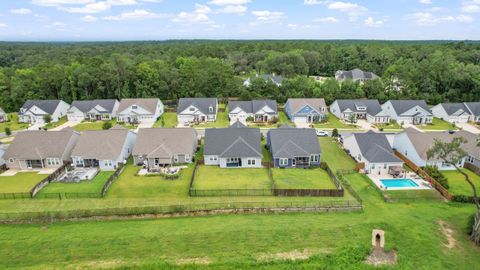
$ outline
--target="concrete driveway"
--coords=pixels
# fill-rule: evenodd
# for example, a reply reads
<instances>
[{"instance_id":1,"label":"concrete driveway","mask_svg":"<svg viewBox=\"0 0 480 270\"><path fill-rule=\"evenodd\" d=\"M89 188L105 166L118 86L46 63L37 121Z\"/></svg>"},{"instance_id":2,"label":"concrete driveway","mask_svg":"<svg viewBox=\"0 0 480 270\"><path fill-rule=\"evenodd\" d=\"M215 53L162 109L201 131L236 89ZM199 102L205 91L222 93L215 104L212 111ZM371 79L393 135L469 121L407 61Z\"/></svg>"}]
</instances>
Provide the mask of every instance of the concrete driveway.
<instances>
[{"instance_id":1,"label":"concrete driveway","mask_svg":"<svg viewBox=\"0 0 480 270\"><path fill-rule=\"evenodd\" d=\"M38 130L44 126L46 124L34 124L30 126L26 129L29 130Z\"/></svg>"},{"instance_id":2,"label":"concrete driveway","mask_svg":"<svg viewBox=\"0 0 480 270\"><path fill-rule=\"evenodd\" d=\"M72 127L77 125L81 123L81 121L67 121L67 122L61 125L54 128L50 129L52 131L56 131L61 130L67 127Z\"/></svg>"},{"instance_id":3,"label":"concrete driveway","mask_svg":"<svg viewBox=\"0 0 480 270\"><path fill-rule=\"evenodd\" d=\"M378 131L375 127L366 120L360 119L358 119L356 125L358 126L362 129L367 131L371 130L376 131Z\"/></svg>"},{"instance_id":4,"label":"concrete driveway","mask_svg":"<svg viewBox=\"0 0 480 270\"><path fill-rule=\"evenodd\" d=\"M480 129L479 129L473 125L468 123L456 123L456 126L468 132L475 134L480 134Z\"/></svg>"},{"instance_id":5,"label":"concrete driveway","mask_svg":"<svg viewBox=\"0 0 480 270\"><path fill-rule=\"evenodd\" d=\"M141 121L138 126L134 131L137 132L141 128L150 128L154 125L155 121Z\"/></svg>"}]
</instances>

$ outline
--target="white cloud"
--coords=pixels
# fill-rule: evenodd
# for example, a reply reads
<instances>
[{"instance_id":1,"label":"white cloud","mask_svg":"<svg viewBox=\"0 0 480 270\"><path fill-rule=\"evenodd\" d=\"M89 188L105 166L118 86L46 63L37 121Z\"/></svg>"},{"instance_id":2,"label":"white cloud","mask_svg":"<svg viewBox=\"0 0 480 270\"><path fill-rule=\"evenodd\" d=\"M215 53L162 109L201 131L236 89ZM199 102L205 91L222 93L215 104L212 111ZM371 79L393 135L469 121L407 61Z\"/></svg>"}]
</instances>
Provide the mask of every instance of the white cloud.
<instances>
[{"instance_id":1,"label":"white cloud","mask_svg":"<svg viewBox=\"0 0 480 270\"><path fill-rule=\"evenodd\" d=\"M32 4L37 5L46 6L50 6L69 5L83 5L95 2L95 0L32 0Z\"/></svg>"},{"instance_id":2,"label":"white cloud","mask_svg":"<svg viewBox=\"0 0 480 270\"><path fill-rule=\"evenodd\" d=\"M113 6L114 5L122 6L123 5L135 5L139 3L135 0L107 0L107 3Z\"/></svg>"},{"instance_id":3,"label":"white cloud","mask_svg":"<svg viewBox=\"0 0 480 270\"><path fill-rule=\"evenodd\" d=\"M455 16L449 15L451 16L436 16L430 13L426 12L419 12L408 15L408 19L412 19L415 20L416 24L422 26L431 26L435 25L439 23L447 22L470 23L474 21L474 18L470 16L461 14L462 15Z\"/></svg>"},{"instance_id":4,"label":"white cloud","mask_svg":"<svg viewBox=\"0 0 480 270\"><path fill-rule=\"evenodd\" d=\"M480 0L464 0L462 3L461 11L467 13L480 13Z\"/></svg>"},{"instance_id":5,"label":"white cloud","mask_svg":"<svg viewBox=\"0 0 480 270\"><path fill-rule=\"evenodd\" d=\"M422 4L428 4L426 5L431 4L433 3L432 0L419 0L419 3Z\"/></svg>"},{"instance_id":6,"label":"white cloud","mask_svg":"<svg viewBox=\"0 0 480 270\"><path fill-rule=\"evenodd\" d=\"M247 11L247 7L243 5L229 5L224 7L219 10L218 11L218 12L223 13L231 13L242 14L246 12Z\"/></svg>"},{"instance_id":7,"label":"white cloud","mask_svg":"<svg viewBox=\"0 0 480 270\"><path fill-rule=\"evenodd\" d=\"M155 13L142 9L136 9L136 10L129 12L124 12L118 15L114 16L107 16L102 19L115 21L124 20L141 20L145 19L164 18L169 16L171 15L160 13Z\"/></svg>"},{"instance_id":8,"label":"white cloud","mask_svg":"<svg viewBox=\"0 0 480 270\"><path fill-rule=\"evenodd\" d=\"M7 27L7 24L3 23L0 23L0 27Z\"/></svg>"},{"instance_id":9,"label":"white cloud","mask_svg":"<svg viewBox=\"0 0 480 270\"><path fill-rule=\"evenodd\" d=\"M265 23L277 23L282 19L284 18L284 14L283 12L273 11L264 10L262 11L252 11L252 15L256 16L256 21L250 23L250 25L255 25Z\"/></svg>"},{"instance_id":10,"label":"white cloud","mask_svg":"<svg viewBox=\"0 0 480 270\"><path fill-rule=\"evenodd\" d=\"M31 12L31 10L26 8L20 8L18 9L12 9L11 8L10 13L14 14L18 14L23 15L32 13Z\"/></svg>"},{"instance_id":11,"label":"white cloud","mask_svg":"<svg viewBox=\"0 0 480 270\"><path fill-rule=\"evenodd\" d=\"M44 27L53 29L59 31L64 31L65 29L66 24L65 24L61 22L54 22L52 23L44 26Z\"/></svg>"},{"instance_id":12,"label":"white cloud","mask_svg":"<svg viewBox=\"0 0 480 270\"><path fill-rule=\"evenodd\" d=\"M329 1L313 0L304 0L304 5L316 5L325 4L329 2Z\"/></svg>"},{"instance_id":13,"label":"white cloud","mask_svg":"<svg viewBox=\"0 0 480 270\"><path fill-rule=\"evenodd\" d=\"M313 20L314 22L331 23L336 23L340 21L340 20L336 19L338 18L332 17L323 17L321 18L317 18Z\"/></svg>"},{"instance_id":14,"label":"white cloud","mask_svg":"<svg viewBox=\"0 0 480 270\"><path fill-rule=\"evenodd\" d=\"M192 12L180 12L173 20L174 22L193 23L213 23L210 19L207 14L211 12L211 8L205 5L197 4L195 4L195 10Z\"/></svg>"},{"instance_id":15,"label":"white cloud","mask_svg":"<svg viewBox=\"0 0 480 270\"><path fill-rule=\"evenodd\" d=\"M335 10L346 13L349 17L351 21L355 21L359 16L367 13L369 10L365 7L355 3L347 2L333 2L328 4L328 8L332 10Z\"/></svg>"},{"instance_id":16,"label":"white cloud","mask_svg":"<svg viewBox=\"0 0 480 270\"><path fill-rule=\"evenodd\" d=\"M209 2L208 3L208 4L220 6L237 5L244 5L251 2L251 0L213 0Z\"/></svg>"},{"instance_id":17,"label":"white cloud","mask_svg":"<svg viewBox=\"0 0 480 270\"><path fill-rule=\"evenodd\" d=\"M107 10L111 8L111 5L106 2L94 2L81 7L59 7L59 9L70 13L83 13L90 14L102 12Z\"/></svg>"},{"instance_id":18,"label":"white cloud","mask_svg":"<svg viewBox=\"0 0 480 270\"><path fill-rule=\"evenodd\" d=\"M383 25L385 21L383 20L376 20L372 17L368 17L364 22L366 26L371 27L379 27Z\"/></svg>"},{"instance_id":19,"label":"white cloud","mask_svg":"<svg viewBox=\"0 0 480 270\"><path fill-rule=\"evenodd\" d=\"M94 16L90 15L87 15L81 18L81 20L85 22L94 22L98 20L98 18Z\"/></svg>"}]
</instances>

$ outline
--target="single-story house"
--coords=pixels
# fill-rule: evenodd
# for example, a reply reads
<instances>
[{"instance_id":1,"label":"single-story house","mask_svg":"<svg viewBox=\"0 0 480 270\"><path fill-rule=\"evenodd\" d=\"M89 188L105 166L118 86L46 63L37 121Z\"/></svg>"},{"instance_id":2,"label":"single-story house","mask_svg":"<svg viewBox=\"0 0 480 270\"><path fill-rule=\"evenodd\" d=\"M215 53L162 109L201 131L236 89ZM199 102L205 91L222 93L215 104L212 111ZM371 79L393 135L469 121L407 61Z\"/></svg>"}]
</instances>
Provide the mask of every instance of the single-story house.
<instances>
[{"instance_id":1,"label":"single-story house","mask_svg":"<svg viewBox=\"0 0 480 270\"><path fill-rule=\"evenodd\" d=\"M256 75L254 78L261 78L267 81L274 83L277 87L281 86L284 79L283 77L275 74L265 74L261 75L257 74ZM243 85L247 87L249 87L251 84L251 80L252 78L248 78L244 81Z\"/></svg>"},{"instance_id":2,"label":"single-story house","mask_svg":"<svg viewBox=\"0 0 480 270\"><path fill-rule=\"evenodd\" d=\"M395 155L390 142L388 139L386 134L382 133L376 133L372 131L364 133L353 133L343 139L343 146L356 161L360 163L364 163L365 165L364 169L366 173L385 175L390 174L392 170L397 171L397 168L401 168L404 162Z\"/></svg>"},{"instance_id":3,"label":"single-story house","mask_svg":"<svg viewBox=\"0 0 480 270\"><path fill-rule=\"evenodd\" d=\"M478 161L480 157L480 149L477 145L477 136L464 130L453 133L447 132L421 132L412 128L408 128L396 135L394 139L393 148L405 156L418 166L420 167L424 167L428 165L437 166L441 170L455 170L454 166L445 163L441 160L430 160L427 156L427 152L433 145L435 140L449 142L456 137L462 137L467 140L467 144L463 144L461 148L469 154L458 165L459 167L463 167L468 158L469 163L480 165Z\"/></svg>"},{"instance_id":4,"label":"single-story house","mask_svg":"<svg viewBox=\"0 0 480 270\"><path fill-rule=\"evenodd\" d=\"M3 122L8 121L8 116L2 108L0 108L0 122Z\"/></svg>"},{"instance_id":5,"label":"single-story house","mask_svg":"<svg viewBox=\"0 0 480 270\"><path fill-rule=\"evenodd\" d=\"M451 123L467 123L471 117L470 112L465 103L441 103L431 108L431 110L433 115L436 117Z\"/></svg>"},{"instance_id":6,"label":"single-story house","mask_svg":"<svg viewBox=\"0 0 480 270\"><path fill-rule=\"evenodd\" d=\"M193 122L215 122L217 117L218 109L218 98L180 98L177 109L177 115L178 123L188 125Z\"/></svg>"},{"instance_id":7,"label":"single-story house","mask_svg":"<svg viewBox=\"0 0 480 270\"><path fill-rule=\"evenodd\" d=\"M139 130L137 140L133 152L134 163L140 166L145 165L149 171L156 171L160 167L184 163L190 163L194 161L194 156L198 145L199 137L195 129L191 128L143 128Z\"/></svg>"},{"instance_id":8,"label":"single-story house","mask_svg":"<svg viewBox=\"0 0 480 270\"><path fill-rule=\"evenodd\" d=\"M77 142L80 135L71 128L66 128L59 131L26 131L17 133L13 141L4 154L4 158L9 169L28 170L46 168L57 168L63 165L67 161L71 161L71 154L73 149Z\"/></svg>"},{"instance_id":9,"label":"single-story house","mask_svg":"<svg viewBox=\"0 0 480 270\"><path fill-rule=\"evenodd\" d=\"M144 122L154 122L163 114L164 110L164 106L160 99L156 98L140 98L136 99L121 99L117 114L117 121L122 122L133 124Z\"/></svg>"},{"instance_id":10,"label":"single-story house","mask_svg":"<svg viewBox=\"0 0 480 270\"><path fill-rule=\"evenodd\" d=\"M274 100L255 100L251 101L233 101L229 102L228 106L229 116L230 122L233 123L237 121L241 121L242 123L246 123L247 119L251 118L253 122L268 122L276 118L278 119L278 113L277 102Z\"/></svg>"},{"instance_id":11,"label":"single-story house","mask_svg":"<svg viewBox=\"0 0 480 270\"><path fill-rule=\"evenodd\" d=\"M353 114L355 121L359 119L366 119L370 123L390 123L390 117L387 113L383 111L381 106L378 100L374 99L353 99L355 100L338 99L333 102L330 107L330 112L338 118L348 122L351 120Z\"/></svg>"},{"instance_id":12,"label":"single-story house","mask_svg":"<svg viewBox=\"0 0 480 270\"><path fill-rule=\"evenodd\" d=\"M379 78L377 75L372 72L366 72L357 68L352 70L346 71L340 70L335 72L335 77L337 81L342 82L349 80L356 82L362 83L368 80L373 80Z\"/></svg>"},{"instance_id":13,"label":"single-story house","mask_svg":"<svg viewBox=\"0 0 480 270\"><path fill-rule=\"evenodd\" d=\"M270 151L274 163L274 167L287 168L320 166L321 150L315 129L305 128L293 128L288 126L284 126L279 128L270 130L267 134L267 145Z\"/></svg>"},{"instance_id":14,"label":"single-story house","mask_svg":"<svg viewBox=\"0 0 480 270\"><path fill-rule=\"evenodd\" d=\"M235 127L225 128L213 128L205 130L205 138L204 157L205 165L216 165L222 168L258 168L262 167L261 161L262 161L261 137L260 130L255 128L246 128L239 126Z\"/></svg>"},{"instance_id":15,"label":"single-story house","mask_svg":"<svg viewBox=\"0 0 480 270\"><path fill-rule=\"evenodd\" d=\"M468 109L470 114L470 118L469 121L477 123L480 123L480 102L466 102L465 105Z\"/></svg>"},{"instance_id":16,"label":"single-story house","mask_svg":"<svg viewBox=\"0 0 480 270\"><path fill-rule=\"evenodd\" d=\"M392 118L390 119L396 120L400 124L411 124L415 125L424 124L431 124L433 120L433 115L430 110L427 104L424 100L389 100L382 105L382 109Z\"/></svg>"},{"instance_id":17,"label":"single-story house","mask_svg":"<svg viewBox=\"0 0 480 270\"><path fill-rule=\"evenodd\" d=\"M36 124L40 125L45 124L44 118L47 114L51 116L51 122L57 122L61 118L66 115L70 105L65 102L61 100L27 100L20 109L18 114L19 118L19 122L25 123Z\"/></svg>"},{"instance_id":18,"label":"single-story house","mask_svg":"<svg viewBox=\"0 0 480 270\"><path fill-rule=\"evenodd\" d=\"M86 120L88 121L107 120L111 120L115 118L119 107L119 102L115 99L98 99L95 100L74 101L71 105L67 112L67 116L69 121L82 121Z\"/></svg>"},{"instance_id":19,"label":"single-story house","mask_svg":"<svg viewBox=\"0 0 480 270\"><path fill-rule=\"evenodd\" d=\"M126 161L132 152L136 139L136 133L121 127L115 127L108 130L93 130L85 131L81 134L79 139L71 154L74 167L94 167L94 168L98 167L102 170L116 170L119 163Z\"/></svg>"},{"instance_id":20,"label":"single-story house","mask_svg":"<svg viewBox=\"0 0 480 270\"><path fill-rule=\"evenodd\" d=\"M291 98L286 101L285 107L285 112L291 121L295 123L311 123L318 122L325 118L327 113L327 108L324 98Z\"/></svg>"}]
</instances>

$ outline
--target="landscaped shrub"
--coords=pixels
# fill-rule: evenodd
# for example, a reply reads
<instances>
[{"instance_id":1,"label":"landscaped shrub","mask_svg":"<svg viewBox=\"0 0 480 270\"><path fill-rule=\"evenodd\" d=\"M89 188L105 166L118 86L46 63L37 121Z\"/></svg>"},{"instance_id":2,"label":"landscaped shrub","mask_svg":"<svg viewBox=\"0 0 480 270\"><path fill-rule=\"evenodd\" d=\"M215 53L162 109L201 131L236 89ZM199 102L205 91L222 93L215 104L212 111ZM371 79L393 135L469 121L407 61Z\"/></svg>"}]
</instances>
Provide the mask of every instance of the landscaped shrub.
<instances>
[{"instance_id":1,"label":"landscaped shrub","mask_svg":"<svg viewBox=\"0 0 480 270\"><path fill-rule=\"evenodd\" d=\"M453 195L452 197L452 201L456 202L465 203L474 203L473 201L473 197L464 195ZM470 228L472 227L471 225ZM472 224L473 226L473 223Z\"/></svg>"},{"instance_id":2,"label":"landscaped shrub","mask_svg":"<svg viewBox=\"0 0 480 270\"><path fill-rule=\"evenodd\" d=\"M5 127L4 132L5 130L5 134L8 136L11 136L12 133L10 127Z\"/></svg>"},{"instance_id":3,"label":"landscaped shrub","mask_svg":"<svg viewBox=\"0 0 480 270\"><path fill-rule=\"evenodd\" d=\"M48 124L49 123L52 121L52 118L50 114L47 114L43 116L43 118L44 122Z\"/></svg>"},{"instance_id":4,"label":"landscaped shrub","mask_svg":"<svg viewBox=\"0 0 480 270\"><path fill-rule=\"evenodd\" d=\"M448 180L438 169L436 166L426 166L424 169L431 177L435 179L438 183L444 187L444 188L449 189L449 185Z\"/></svg>"},{"instance_id":5,"label":"landscaped shrub","mask_svg":"<svg viewBox=\"0 0 480 270\"><path fill-rule=\"evenodd\" d=\"M338 131L337 127L336 129L335 127L332 132L332 135L330 136L334 137L338 137L339 136Z\"/></svg>"},{"instance_id":6,"label":"landscaped shrub","mask_svg":"<svg viewBox=\"0 0 480 270\"><path fill-rule=\"evenodd\" d=\"M102 128L103 130L107 130L111 128L112 127L112 123L109 121L107 121L103 123Z\"/></svg>"}]
</instances>

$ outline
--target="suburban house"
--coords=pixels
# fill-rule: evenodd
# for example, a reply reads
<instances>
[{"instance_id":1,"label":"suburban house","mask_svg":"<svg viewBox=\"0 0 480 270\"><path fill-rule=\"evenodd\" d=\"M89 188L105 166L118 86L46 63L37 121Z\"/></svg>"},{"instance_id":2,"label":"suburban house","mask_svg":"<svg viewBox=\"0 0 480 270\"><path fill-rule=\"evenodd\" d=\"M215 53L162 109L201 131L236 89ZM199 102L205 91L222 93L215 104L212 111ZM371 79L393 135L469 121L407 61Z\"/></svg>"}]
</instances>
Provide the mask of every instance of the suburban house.
<instances>
[{"instance_id":1,"label":"suburban house","mask_svg":"<svg viewBox=\"0 0 480 270\"><path fill-rule=\"evenodd\" d=\"M8 121L8 116L2 108L0 108L0 122L3 122Z\"/></svg>"},{"instance_id":2,"label":"suburban house","mask_svg":"<svg viewBox=\"0 0 480 270\"><path fill-rule=\"evenodd\" d=\"M88 121L107 120L111 120L115 118L119 107L119 102L115 99L98 99L96 100L74 101L71 105L67 112L67 116L69 121L82 121L86 120Z\"/></svg>"},{"instance_id":3,"label":"suburban house","mask_svg":"<svg viewBox=\"0 0 480 270\"><path fill-rule=\"evenodd\" d=\"M465 103L442 103L432 107L431 110L434 116L448 122L453 123L466 123L470 120L471 116L470 111L467 107Z\"/></svg>"},{"instance_id":4,"label":"suburban house","mask_svg":"<svg viewBox=\"0 0 480 270\"><path fill-rule=\"evenodd\" d=\"M462 147L469 155L464 158L457 166L462 167L468 158L469 163L476 164L480 164L477 160L480 156L480 149L477 145L476 135L470 133L466 131L459 131L452 134L449 132L433 132L425 133L412 128L408 128L394 137L393 148L405 156L418 166L423 167L428 165L436 166L441 170L455 170L454 166L445 163L440 160L429 160L427 156L427 152L433 145L435 140L446 142L450 142L454 137L463 137L468 141L467 144L463 144Z\"/></svg>"},{"instance_id":5,"label":"suburban house","mask_svg":"<svg viewBox=\"0 0 480 270\"><path fill-rule=\"evenodd\" d=\"M100 168L100 170L116 170L119 163L126 161L132 152L136 137L135 133L125 128L119 127L115 127L108 130L92 130L84 131L80 136L76 145L73 149L71 156L73 162L73 166L77 167L94 168Z\"/></svg>"},{"instance_id":6,"label":"suburban house","mask_svg":"<svg viewBox=\"0 0 480 270\"><path fill-rule=\"evenodd\" d=\"M389 100L382 105L382 109L394 120L401 125L406 124L420 125L423 124L431 124L433 120L433 115L430 110L427 104L424 100Z\"/></svg>"},{"instance_id":7,"label":"suburban house","mask_svg":"<svg viewBox=\"0 0 480 270\"><path fill-rule=\"evenodd\" d=\"M134 164L141 166L145 166L150 171L156 171L161 167L177 164L186 163L190 163L194 161L194 156L198 145L199 137L195 129L191 128L143 128L139 130L136 143L133 152Z\"/></svg>"},{"instance_id":8,"label":"suburban house","mask_svg":"<svg viewBox=\"0 0 480 270\"><path fill-rule=\"evenodd\" d=\"M262 74L264 75L255 74L257 75L253 78L261 78L265 80L265 81L269 81L273 83L278 87L281 86L284 79L283 77L275 74ZM251 78L247 78L244 82L243 85L247 87L249 87L251 84Z\"/></svg>"},{"instance_id":9,"label":"suburban house","mask_svg":"<svg viewBox=\"0 0 480 270\"><path fill-rule=\"evenodd\" d=\"M235 126L237 127L205 129L205 138L204 157L205 165L218 165L222 168L257 168L262 167L262 162L261 135L259 129L251 128L245 128L240 126Z\"/></svg>"},{"instance_id":10,"label":"suburban house","mask_svg":"<svg viewBox=\"0 0 480 270\"><path fill-rule=\"evenodd\" d=\"M71 154L74 147L77 142L80 135L71 128L66 128L59 131L29 131L19 132L15 137L13 141L4 154L4 158L9 169L26 170L46 168L57 168L63 165L67 161L71 161Z\"/></svg>"},{"instance_id":11,"label":"suburban house","mask_svg":"<svg viewBox=\"0 0 480 270\"><path fill-rule=\"evenodd\" d=\"M327 113L327 107L324 98L303 98L305 99L297 98L291 98L286 101L285 107L285 112L291 121L295 123L313 123L318 122L325 118Z\"/></svg>"},{"instance_id":12,"label":"suburban house","mask_svg":"<svg viewBox=\"0 0 480 270\"><path fill-rule=\"evenodd\" d=\"M19 122L25 123L36 124L45 124L44 118L47 114L51 116L51 122L57 122L61 118L66 115L70 105L65 102L61 100L27 100L20 109L18 116L19 116Z\"/></svg>"},{"instance_id":13,"label":"suburban house","mask_svg":"<svg viewBox=\"0 0 480 270\"><path fill-rule=\"evenodd\" d=\"M480 102L466 102L465 104L468 109L471 116L469 121L477 123L480 123Z\"/></svg>"},{"instance_id":14,"label":"suburban house","mask_svg":"<svg viewBox=\"0 0 480 270\"><path fill-rule=\"evenodd\" d=\"M395 175L402 171L403 161L397 157L392 149L391 145L392 142L388 139L386 134L382 133L376 133L372 131L364 133L353 133L343 139L343 146L358 163L364 163L364 169L366 173L384 175L390 174L391 175Z\"/></svg>"},{"instance_id":15,"label":"suburban house","mask_svg":"<svg viewBox=\"0 0 480 270\"><path fill-rule=\"evenodd\" d=\"M144 122L154 122L163 114L164 110L164 106L160 99L156 98L141 98L137 99L121 99L117 114L117 121L122 122L133 124Z\"/></svg>"},{"instance_id":16,"label":"suburban house","mask_svg":"<svg viewBox=\"0 0 480 270\"><path fill-rule=\"evenodd\" d=\"M304 128L303 129L297 128L293 128L288 126L284 126L280 128L270 130L267 135L267 146L268 146L274 162L274 167L287 168L320 166L321 150L320 145L314 129Z\"/></svg>"},{"instance_id":17,"label":"suburban house","mask_svg":"<svg viewBox=\"0 0 480 270\"><path fill-rule=\"evenodd\" d=\"M188 125L191 123L208 122L215 122L217 117L218 109L218 98L180 98L177 109L177 115L178 123Z\"/></svg>"},{"instance_id":18,"label":"suburban house","mask_svg":"<svg viewBox=\"0 0 480 270\"><path fill-rule=\"evenodd\" d=\"M278 113L277 102L274 100L254 100L252 101L232 101L228 103L229 118L231 123L239 121L245 124L249 118L254 122L268 122L274 119L278 119Z\"/></svg>"},{"instance_id":19,"label":"suburban house","mask_svg":"<svg viewBox=\"0 0 480 270\"><path fill-rule=\"evenodd\" d=\"M5 164L6 164L4 157L4 155L9 146L9 144L0 144L0 166L4 165Z\"/></svg>"},{"instance_id":20,"label":"suburban house","mask_svg":"<svg viewBox=\"0 0 480 270\"><path fill-rule=\"evenodd\" d=\"M336 100L331 104L330 108L330 112L338 118L349 122L353 116L354 121L360 119L364 119L371 123L389 123L390 119L389 115L384 112L378 100L370 99L365 99L347 100L344 99L340 100Z\"/></svg>"},{"instance_id":21,"label":"suburban house","mask_svg":"<svg viewBox=\"0 0 480 270\"><path fill-rule=\"evenodd\" d=\"M349 80L353 80L351 81L362 83L368 80L373 80L379 78L377 75L372 72L365 72L357 68L349 71L344 71L342 70L336 71L335 76L336 80L340 82L343 82Z\"/></svg>"}]
</instances>

